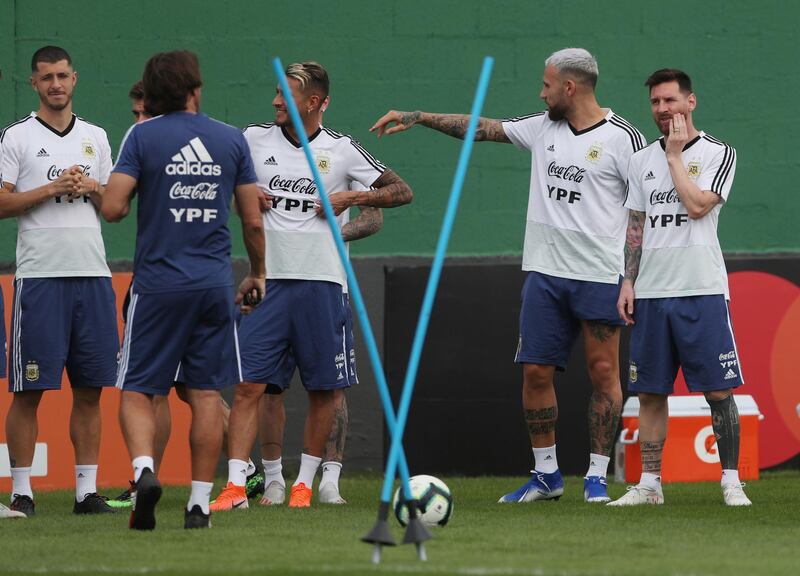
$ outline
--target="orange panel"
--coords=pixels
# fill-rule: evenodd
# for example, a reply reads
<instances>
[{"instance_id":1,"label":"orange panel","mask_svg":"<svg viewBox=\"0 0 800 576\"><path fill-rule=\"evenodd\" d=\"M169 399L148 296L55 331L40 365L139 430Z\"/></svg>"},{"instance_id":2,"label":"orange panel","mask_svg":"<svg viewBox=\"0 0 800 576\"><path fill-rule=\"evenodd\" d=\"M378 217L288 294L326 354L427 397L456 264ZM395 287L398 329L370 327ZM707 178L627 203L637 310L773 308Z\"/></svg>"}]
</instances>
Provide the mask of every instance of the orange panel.
<instances>
[{"instance_id":1,"label":"orange panel","mask_svg":"<svg viewBox=\"0 0 800 576\"><path fill-rule=\"evenodd\" d=\"M46 392L39 407L39 434L37 442L47 444L48 453L47 476L32 477L33 490L49 490L70 488L74 487L74 455L69 436L69 418L71 407L70 385L65 372L62 378L62 390ZM113 387L104 390L101 400L103 427L98 475L98 487L126 486L132 474L130 460L118 421L120 391ZM172 435L167 447L159 476L162 482L172 484L189 484L191 479L188 440L191 411L174 393L169 396L172 416ZM0 274L0 285L3 291L6 328L10 324L13 290L13 276ZM112 278L119 312L132 277L131 273L115 273ZM0 411L4 422L12 397L5 378L0 392ZM12 488L10 478L0 478L0 491L7 492ZM0 443L5 443L5 429L3 425L0 429ZM120 336L124 332L120 313L118 317Z\"/></svg>"}]
</instances>

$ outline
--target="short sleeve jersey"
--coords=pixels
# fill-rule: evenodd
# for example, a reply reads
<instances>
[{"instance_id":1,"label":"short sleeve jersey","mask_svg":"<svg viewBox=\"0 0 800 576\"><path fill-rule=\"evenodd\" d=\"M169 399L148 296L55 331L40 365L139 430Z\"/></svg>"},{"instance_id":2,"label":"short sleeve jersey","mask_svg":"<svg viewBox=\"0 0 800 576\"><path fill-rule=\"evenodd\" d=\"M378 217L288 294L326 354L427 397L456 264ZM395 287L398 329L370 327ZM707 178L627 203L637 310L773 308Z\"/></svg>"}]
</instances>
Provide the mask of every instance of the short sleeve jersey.
<instances>
[{"instance_id":1,"label":"short sleeve jersey","mask_svg":"<svg viewBox=\"0 0 800 576\"><path fill-rule=\"evenodd\" d=\"M22 278L68 277L94 277L111 275L107 264L98 211L87 195L78 199L68 200L64 197L52 198L19 216L16 256L16 276ZM87 176L97 180L103 185L107 183L112 163L110 146L104 130L74 115L63 133L48 125L33 112L30 115L5 128L0 136L0 144L3 150L0 172L2 181L13 185L16 193L26 192L53 182L67 169L74 165L79 166Z\"/></svg>"},{"instance_id":2,"label":"short sleeve jersey","mask_svg":"<svg viewBox=\"0 0 800 576\"><path fill-rule=\"evenodd\" d=\"M201 114L178 112L156 117L136 125L130 130L113 171L135 177L138 198L137 235L134 268L136 290L140 293L150 293L198 289L232 285L231 242L228 221L235 186L256 182L247 144L239 130Z\"/></svg>"},{"instance_id":3,"label":"short sleeve jersey","mask_svg":"<svg viewBox=\"0 0 800 576\"><path fill-rule=\"evenodd\" d=\"M315 207L320 197L303 149L284 128L270 123L247 126L244 133L250 147L259 185L273 199L272 208L264 213L266 237L266 263L268 279L299 279L327 281L345 285L345 274L327 222L316 214ZM357 183L369 188L387 168L350 137L321 127L308 139L321 178L328 194L350 190ZM338 222L340 229L344 222L344 215L339 215Z\"/></svg>"},{"instance_id":4,"label":"short sleeve jersey","mask_svg":"<svg viewBox=\"0 0 800 576\"><path fill-rule=\"evenodd\" d=\"M666 157L664 139L660 139L635 154L631 161L629 177L629 194L624 206L645 213L645 218L640 269L635 285L636 298L656 298L722 294L728 297L727 273L717 234L719 213L730 192L736 168L736 153L734 148L702 132L685 146L682 155L683 164L689 176L701 190L712 191L720 196L721 201L702 218L691 220L674 187Z\"/></svg>"},{"instance_id":5,"label":"short sleeve jersey","mask_svg":"<svg viewBox=\"0 0 800 576\"><path fill-rule=\"evenodd\" d=\"M577 132L566 120L552 121L545 112L503 121L502 126L509 139L518 147L531 151L532 165L523 257L523 269L563 278L616 284L623 269L623 249L627 219L623 204L625 196L628 165L631 155L645 145L645 139L636 128L610 110L596 125Z\"/></svg>"}]
</instances>

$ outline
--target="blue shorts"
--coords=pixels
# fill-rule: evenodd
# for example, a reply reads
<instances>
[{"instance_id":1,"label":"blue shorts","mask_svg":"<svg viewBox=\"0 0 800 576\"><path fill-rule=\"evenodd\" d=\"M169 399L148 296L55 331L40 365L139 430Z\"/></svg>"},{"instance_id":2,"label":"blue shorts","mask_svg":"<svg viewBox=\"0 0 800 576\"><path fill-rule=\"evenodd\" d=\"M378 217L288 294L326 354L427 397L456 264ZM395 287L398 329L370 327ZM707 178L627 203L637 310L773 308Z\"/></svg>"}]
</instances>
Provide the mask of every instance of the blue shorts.
<instances>
[{"instance_id":1,"label":"blue shorts","mask_svg":"<svg viewBox=\"0 0 800 576\"><path fill-rule=\"evenodd\" d=\"M133 286L116 384L122 390L167 396L172 386L180 363L183 370L187 388L219 390L240 381L236 372L238 365L233 295L231 287L217 287L188 291L139 294Z\"/></svg>"},{"instance_id":2,"label":"blue shorts","mask_svg":"<svg viewBox=\"0 0 800 576\"><path fill-rule=\"evenodd\" d=\"M9 358L9 390L13 392L33 390L59 390L65 366L72 387L101 387L114 385L119 347L115 296L110 277L71 277L67 278L16 278L14 284L14 300L12 318L11 348Z\"/></svg>"},{"instance_id":3,"label":"blue shorts","mask_svg":"<svg viewBox=\"0 0 800 576\"><path fill-rule=\"evenodd\" d=\"M522 292L522 306L520 314L520 333L515 362L557 366L559 370L564 370L568 362L572 347L581 329L581 321L591 321L616 326L624 325L616 309L621 283L613 284L560 278L536 272L528 272Z\"/></svg>"},{"instance_id":4,"label":"blue shorts","mask_svg":"<svg viewBox=\"0 0 800 576\"><path fill-rule=\"evenodd\" d=\"M329 390L349 387L357 382L352 333L352 320L348 326L347 316L348 306L340 285L332 282L309 280L268 280L264 301L252 312L243 318L238 332L241 349L243 380L284 389L289 385L296 366L299 370L301 379L306 390Z\"/></svg>"},{"instance_id":5,"label":"blue shorts","mask_svg":"<svg viewBox=\"0 0 800 576\"><path fill-rule=\"evenodd\" d=\"M723 295L699 296L635 300L634 313L635 323L631 332L629 378L628 391L667 395L672 393L678 369L682 368L687 387L692 392L704 392L738 387L744 383L742 375L727 302Z\"/></svg>"},{"instance_id":6,"label":"blue shorts","mask_svg":"<svg viewBox=\"0 0 800 576\"><path fill-rule=\"evenodd\" d=\"M4 299L1 286L0 288L0 348L1 346L4 355L2 361L0 364L0 378L5 378L7 374L7 348L6 331L5 320Z\"/></svg>"}]
</instances>

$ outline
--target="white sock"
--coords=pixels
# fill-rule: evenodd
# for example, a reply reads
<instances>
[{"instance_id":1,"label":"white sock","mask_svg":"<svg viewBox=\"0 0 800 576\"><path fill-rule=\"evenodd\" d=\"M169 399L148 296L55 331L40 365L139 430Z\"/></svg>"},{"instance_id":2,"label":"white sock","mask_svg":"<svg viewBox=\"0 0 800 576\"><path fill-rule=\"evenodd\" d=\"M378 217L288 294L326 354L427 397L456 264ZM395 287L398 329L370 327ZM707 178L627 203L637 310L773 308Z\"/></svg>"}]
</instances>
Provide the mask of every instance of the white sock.
<instances>
[{"instance_id":1,"label":"white sock","mask_svg":"<svg viewBox=\"0 0 800 576\"><path fill-rule=\"evenodd\" d=\"M334 461L329 461L322 463L322 477L320 483L320 487L327 483L331 483L338 488L339 479L342 468L342 464Z\"/></svg>"},{"instance_id":2,"label":"white sock","mask_svg":"<svg viewBox=\"0 0 800 576\"><path fill-rule=\"evenodd\" d=\"M247 476L249 476L256 472L256 467L252 460L253 459L248 458L247 463L246 477Z\"/></svg>"},{"instance_id":3,"label":"white sock","mask_svg":"<svg viewBox=\"0 0 800 576\"><path fill-rule=\"evenodd\" d=\"M295 486L302 483L308 488L312 488L315 475L318 468L321 462L321 458L302 453L301 456L301 464L297 479L293 485Z\"/></svg>"},{"instance_id":4,"label":"white sock","mask_svg":"<svg viewBox=\"0 0 800 576\"><path fill-rule=\"evenodd\" d=\"M245 486L247 473L247 462L242 460L232 459L228 459L228 466L229 470L228 475L228 482L238 486Z\"/></svg>"},{"instance_id":5,"label":"white sock","mask_svg":"<svg viewBox=\"0 0 800 576\"><path fill-rule=\"evenodd\" d=\"M209 506L211 493L213 488L213 482L207 482L192 480L191 485L191 493L189 501L187 505L187 510L191 510L196 505L200 506L204 514L209 514L210 512Z\"/></svg>"},{"instance_id":6,"label":"white sock","mask_svg":"<svg viewBox=\"0 0 800 576\"><path fill-rule=\"evenodd\" d=\"M556 454L556 444L552 446L543 448L532 448L534 456L534 467L537 472L546 473L552 473L558 470L558 466Z\"/></svg>"},{"instance_id":7,"label":"white sock","mask_svg":"<svg viewBox=\"0 0 800 576\"><path fill-rule=\"evenodd\" d=\"M641 474L639 485L642 486L653 489L658 489L661 485L661 476L655 474L643 472Z\"/></svg>"},{"instance_id":8,"label":"white sock","mask_svg":"<svg viewBox=\"0 0 800 576\"><path fill-rule=\"evenodd\" d=\"M12 478L12 499L14 494L22 496L26 496L33 498L32 488L30 483L31 467L21 467L17 468L11 468L10 470Z\"/></svg>"},{"instance_id":9,"label":"white sock","mask_svg":"<svg viewBox=\"0 0 800 576\"><path fill-rule=\"evenodd\" d=\"M270 460L262 459L262 464L264 471L265 478L264 483L265 487L269 485L271 482L276 481L285 487L285 481L282 475L282 458L279 458L275 460Z\"/></svg>"},{"instance_id":10,"label":"white sock","mask_svg":"<svg viewBox=\"0 0 800 576\"><path fill-rule=\"evenodd\" d=\"M739 470L723 469L722 474L721 481L721 485L726 485L730 484L739 485L741 484L738 471Z\"/></svg>"},{"instance_id":11,"label":"white sock","mask_svg":"<svg viewBox=\"0 0 800 576\"><path fill-rule=\"evenodd\" d=\"M594 476L599 476L605 478L607 475L607 471L610 460L610 457L592 453L590 453L590 464L586 475L587 477Z\"/></svg>"},{"instance_id":12,"label":"white sock","mask_svg":"<svg viewBox=\"0 0 800 576\"><path fill-rule=\"evenodd\" d=\"M148 468L152 471L154 471L154 460L152 456L140 456L132 459L132 464L134 471L134 482L138 482L139 479L144 468Z\"/></svg>"},{"instance_id":13,"label":"white sock","mask_svg":"<svg viewBox=\"0 0 800 576\"><path fill-rule=\"evenodd\" d=\"M87 494L95 493L97 492L96 481L98 465L75 465L76 487L76 499L78 503L83 502Z\"/></svg>"}]
</instances>

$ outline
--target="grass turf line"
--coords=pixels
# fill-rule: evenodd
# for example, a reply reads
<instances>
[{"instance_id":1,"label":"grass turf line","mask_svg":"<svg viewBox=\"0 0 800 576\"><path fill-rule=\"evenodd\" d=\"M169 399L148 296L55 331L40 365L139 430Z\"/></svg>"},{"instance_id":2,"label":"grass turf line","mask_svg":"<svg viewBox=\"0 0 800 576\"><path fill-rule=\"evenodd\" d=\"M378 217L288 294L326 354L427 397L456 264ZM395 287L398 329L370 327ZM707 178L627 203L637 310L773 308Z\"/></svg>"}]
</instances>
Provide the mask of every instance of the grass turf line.
<instances>
[{"instance_id":1,"label":"grass turf line","mask_svg":"<svg viewBox=\"0 0 800 576\"><path fill-rule=\"evenodd\" d=\"M582 502L582 478L566 478L565 494L559 502L497 505L498 496L520 485L525 478L443 478L451 488L455 502L454 514L448 527L434 529L435 539L427 543L428 563L417 561L412 547L385 548L381 566L371 566L371 547L358 541L374 523L381 478L372 476L342 478L342 492L350 504L341 507L317 505L304 510L259 507L254 500L250 510L214 514L210 531L183 531L183 508L189 495L186 487L167 487L157 510L158 526L153 533L138 533L127 529L128 512L99 517L72 516L73 492L37 493L37 515L29 520L0 520L0 574L372 574L381 573L495 575L710 575L797 574L799 550L800 471L765 473L760 481L748 483L746 490L755 505L748 509L725 508L718 483L666 484L664 507L611 508ZM611 484L609 492L613 498L625 493L622 484ZM402 530L392 517L390 524L398 541L402 540Z\"/></svg>"}]
</instances>

